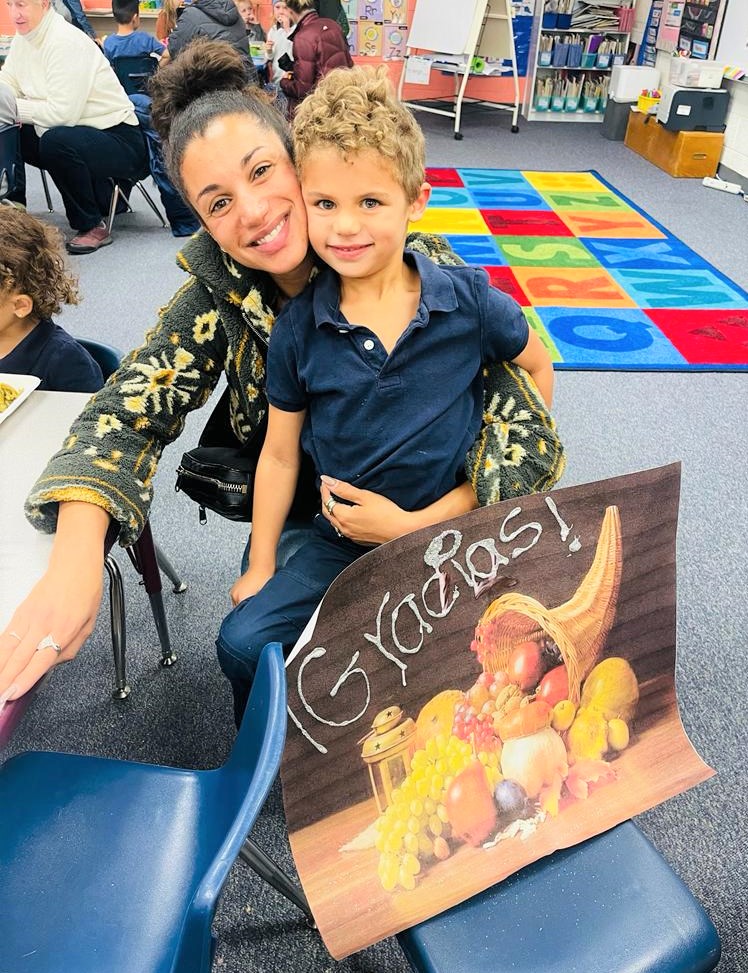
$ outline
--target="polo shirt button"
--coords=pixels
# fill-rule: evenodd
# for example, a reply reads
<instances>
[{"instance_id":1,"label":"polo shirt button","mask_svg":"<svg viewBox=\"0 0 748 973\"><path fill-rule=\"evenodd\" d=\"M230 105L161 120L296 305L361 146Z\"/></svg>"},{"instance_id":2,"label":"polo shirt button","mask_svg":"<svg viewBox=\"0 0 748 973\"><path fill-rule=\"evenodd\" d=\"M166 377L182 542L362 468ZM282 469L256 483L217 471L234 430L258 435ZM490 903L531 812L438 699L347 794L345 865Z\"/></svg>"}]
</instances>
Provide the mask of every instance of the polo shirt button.
<instances>
[{"instance_id":1,"label":"polo shirt button","mask_svg":"<svg viewBox=\"0 0 748 973\"><path fill-rule=\"evenodd\" d=\"M341 328L338 329L339 334L344 334L346 330L347 329Z\"/></svg>"},{"instance_id":2,"label":"polo shirt button","mask_svg":"<svg viewBox=\"0 0 748 973\"><path fill-rule=\"evenodd\" d=\"M363 346L365 350L369 351L373 350L375 346L375 342L371 339L364 340Z\"/></svg>"}]
</instances>

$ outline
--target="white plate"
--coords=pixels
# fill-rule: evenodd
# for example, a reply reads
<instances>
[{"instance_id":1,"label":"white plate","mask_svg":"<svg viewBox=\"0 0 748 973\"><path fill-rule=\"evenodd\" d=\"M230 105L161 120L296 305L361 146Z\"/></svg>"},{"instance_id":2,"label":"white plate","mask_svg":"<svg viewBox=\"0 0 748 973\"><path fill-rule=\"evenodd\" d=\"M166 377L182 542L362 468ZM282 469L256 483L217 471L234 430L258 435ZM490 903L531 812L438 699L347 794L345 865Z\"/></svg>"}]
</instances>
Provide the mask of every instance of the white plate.
<instances>
[{"instance_id":1,"label":"white plate","mask_svg":"<svg viewBox=\"0 0 748 973\"><path fill-rule=\"evenodd\" d=\"M0 424L20 406L31 393L40 383L40 379L35 376L16 374L0 373L0 382L10 385L15 388L20 390L20 394L5 410L0 412Z\"/></svg>"}]
</instances>

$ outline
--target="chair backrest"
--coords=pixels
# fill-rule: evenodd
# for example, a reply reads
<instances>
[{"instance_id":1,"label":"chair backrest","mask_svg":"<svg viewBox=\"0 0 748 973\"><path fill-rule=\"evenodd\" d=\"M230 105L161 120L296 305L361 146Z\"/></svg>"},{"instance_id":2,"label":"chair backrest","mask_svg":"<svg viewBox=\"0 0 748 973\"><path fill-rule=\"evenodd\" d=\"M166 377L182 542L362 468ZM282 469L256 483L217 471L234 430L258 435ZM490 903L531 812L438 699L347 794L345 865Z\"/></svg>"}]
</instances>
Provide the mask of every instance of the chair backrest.
<instances>
[{"instance_id":1,"label":"chair backrest","mask_svg":"<svg viewBox=\"0 0 748 973\"><path fill-rule=\"evenodd\" d=\"M212 945L211 926L218 898L228 874L266 799L280 766L286 734L286 692L285 669L282 647L278 642L265 645L260 657L243 721L228 760L215 774L214 805L221 815L231 817L233 808L233 820L194 894L189 912L185 919L176 959L172 968L173 973L183 973L210 968ZM199 965L198 956L205 962L204 966Z\"/></svg>"},{"instance_id":2,"label":"chair backrest","mask_svg":"<svg viewBox=\"0 0 748 973\"><path fill-rule=\"evenodd\" d=\"M76 341L86 349L99 366L105 379L107 379L118 367L123 357L123 353L114 347L110 345L91 339L76 337Z\"/></svg>"},{"instance_id":3,"label":"chair backrest","mask_svg":"<svg viewBox=\"0 0 748 973\"><path fill-rule=\"evenodd\" d=\"M0 127L0 200L4 199L11 192L15 189L16 181L16 165L20 144L20 124L9 124Z\"/></svg>"},{"instance_id":4,"label":"chair backrest","mask_svg":"<svg viewBox=\"0 0 748 973\"><path fill-rule=\"evenodd\" d=\"M147 84L148 80L158 67L158 59L148 54L143 55L123 55L112 57L111 64L113 69L125 91L129 95L139 93L147 93Z\"/></svg>"}]
</instances>

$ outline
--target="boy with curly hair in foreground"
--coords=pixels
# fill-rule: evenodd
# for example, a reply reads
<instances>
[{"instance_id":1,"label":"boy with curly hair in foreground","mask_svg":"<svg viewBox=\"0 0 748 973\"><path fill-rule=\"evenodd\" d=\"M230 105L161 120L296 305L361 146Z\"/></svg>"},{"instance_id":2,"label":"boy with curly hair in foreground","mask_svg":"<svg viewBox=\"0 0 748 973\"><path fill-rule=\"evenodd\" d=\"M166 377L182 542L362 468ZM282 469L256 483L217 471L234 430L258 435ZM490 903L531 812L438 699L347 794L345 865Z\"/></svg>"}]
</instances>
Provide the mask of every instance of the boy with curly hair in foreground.
<instances>
[{"instance_id":1,"label":"boy with curly hair in foreground","mask_svg":"<svg viewBox=\"0 0 748 973\"><path fill-rule=\"evenodd\" d=\"M78 304L77 282L66 267L63 242L59 232L23 211L9 205L0 205L0 373L33 375L40 378L39 390L93 392L101 388L104 382L101 369L86 350L70 335L51 320L52 315L59 313L63 304Z\"/></svg>"},{"instance_id":2,"label":"boy with curly hair in foreground","mask_svg":"<svg viewBox=\"0 0 748 973\"><path fill-rule=\"evenodd\" d=\"M427 508L457 488L470 492L473 507L478 504L462 468L482 423L484 362L512 361L527 370L548 405L553 394L552 360L513 300L490 287L485 271L464 266L440 267L421 254L404 249L409 224L421 218L431 194L425 179L425 140L411 113L395 96L386 69L357 68L332 70L300 106L293 125L296 159L307 215L310 244L327 265L277 319L270 340L267 368L268 430L256 473L249 567L231 589L235 608L220 637L232 630L233 657L242 666L227 674L236 688L238 675L251 683L257 657L270 640L292 646L335 576L372 546L348 539L353 532L347 516L360 490L374 490L409 512ZM313 537L277 572L276 547L294 494L301 448L310 454L323 484L334 490L339 481L355 485L327 496L325 515L316 515Z\"/></svg>"}]
</instances>

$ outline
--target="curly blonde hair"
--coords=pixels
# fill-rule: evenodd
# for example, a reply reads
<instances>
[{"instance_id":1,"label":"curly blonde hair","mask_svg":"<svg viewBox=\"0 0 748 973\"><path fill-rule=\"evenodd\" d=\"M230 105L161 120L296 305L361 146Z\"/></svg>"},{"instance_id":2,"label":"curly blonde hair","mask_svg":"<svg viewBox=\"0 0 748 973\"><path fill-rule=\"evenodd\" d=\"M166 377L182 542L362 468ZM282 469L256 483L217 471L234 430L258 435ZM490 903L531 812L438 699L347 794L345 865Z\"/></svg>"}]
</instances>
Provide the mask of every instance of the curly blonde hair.
<instances>
[{"instance_id":1,"label":"curly blonde hair","mask_svg":"<svg viewBox=\"0 0 748 973\"><path fill-rule=\"evenodd\" d=\"M41 318L48 318L60 312L62 304L77 304L79 300L77 281L66 265L62 235L55 228L43 223L27 213L12 206L0 205L0 295L5 296L11 293L27 294L33 302L33 313Z\"/></svg>"},{"instance_id":2,"label":"curly blonde hair","mask_svg":"<svg viewBox=\"0 0 748 973\"><path fill-rule=\"evenodd\" d=\"M385 65L376 68L360 66L334 69L320 81L314 91L301 102L293 122L293 135L298 172L302 174L304 163L310 153L321 146L336 147L345 159L368 148L388 160L409 201L415 201L425 177L425 140L422 132L409 109L397 98Z\"/></svg>"}]
</instances>

